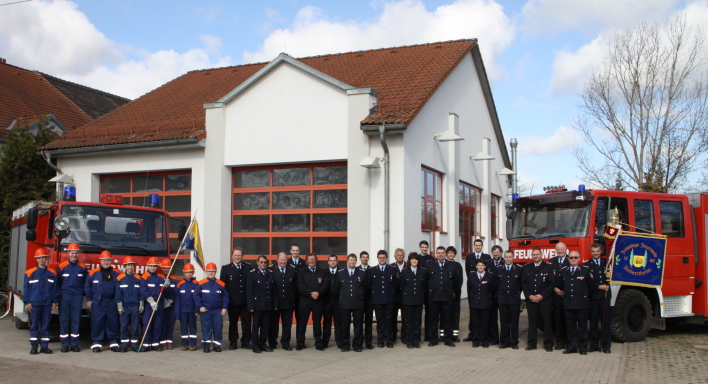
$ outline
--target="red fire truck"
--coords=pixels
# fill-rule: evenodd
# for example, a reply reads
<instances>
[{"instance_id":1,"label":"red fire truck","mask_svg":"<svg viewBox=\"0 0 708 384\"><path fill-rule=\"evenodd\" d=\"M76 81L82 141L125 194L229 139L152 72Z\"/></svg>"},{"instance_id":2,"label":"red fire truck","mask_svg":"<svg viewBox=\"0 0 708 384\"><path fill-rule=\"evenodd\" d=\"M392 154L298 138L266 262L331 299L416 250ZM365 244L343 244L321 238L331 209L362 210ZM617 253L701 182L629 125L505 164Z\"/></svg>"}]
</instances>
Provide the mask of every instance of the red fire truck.
<instances>
[{"instance_id":1,"label":"red fire truck","mask_svg":"<svg viewBox=\"0 0 708 384\"><path fill-rule=\"evenodd\" d=\"M705 281L707 272L706 255L706 244L708 216L708 194L683 195L604 190L586 190L583 184L575 191L569 191L564 188L554 188L544 194L519 198L515 200L507 213L509 220L508 234L515 259L519 263L530 263L532 248L541 248L545 260L555 256L555 245L560 242L566 243L569 251L579 251L583 261L590 258L590 246L594 243L607 244L603 234L613 211L618 211L624 231L640 232L644 230L667 236L667 251L662 289L612 284L612 336L619 341L642 341L651 328L665 329L665 319L680 318L689 322L703 323L708 315L708 306Z\"/></svg>"},{"instance_id":2,"label":"red fire truck","mask_svg":"<svg viewBox=\"0 0 708 384\"><path fill-rule=\"evenodd\" d=\"M31 202L15 211L11 223L11 240L8 281L9 294L12 300L15 323L18 328L28 328L28 315L25 311L22 301L23 293L24 271L36 265L34 254L38 247L47 247L50 252L48 260L49 267L56 268L62 262L69 259L66 247L71 243L78 243L82 249L78 259L87 265L89 270L100 267L99 254L106 249L113 255L113 267L121 269L124 257L131 256L136 262L136 274L144 273L147 259L154 256L160 259L170 256L168 213L162 209L123 205L123 197L114 195L103 195L100 203L65 201L51 203L43 202Z\"/></svg>"}]
</instances>

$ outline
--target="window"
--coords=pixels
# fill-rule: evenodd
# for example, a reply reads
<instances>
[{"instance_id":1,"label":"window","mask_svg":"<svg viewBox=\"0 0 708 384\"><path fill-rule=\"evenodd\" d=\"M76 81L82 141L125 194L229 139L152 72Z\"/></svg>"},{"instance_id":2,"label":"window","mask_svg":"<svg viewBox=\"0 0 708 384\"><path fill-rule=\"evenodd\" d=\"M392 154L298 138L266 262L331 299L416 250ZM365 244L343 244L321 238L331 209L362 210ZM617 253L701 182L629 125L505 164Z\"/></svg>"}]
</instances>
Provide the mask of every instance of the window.
<instances>
[{"instance_id":1,"label":"window","mask_svg":"<svg viewBox=\"0 0 708 384\"><path fill-rule=\"evenodd\" d=\"M181 170L179 171L138 173L130 174L114 174L101 176L101 194L117 194L123 196L124 204L143 207L148 205L147 197L151 194L156 194L160 196L160 208L169 212L169 227L171 252L176 252L179 248L181 240L178 235L180 225L188 226L191 219L191 170ZM184 256L186 263L189 256Z\"/></svg>"},{"instance_id":2,"label":"window","mask_svg":"<svg viewBox=\"0 0 708 384\"><path fill-rule=\"evenodd\" d=\"M291 244L298 243L302 255L312 252L325 259L329 254L336 254L346 261L347 243L347 168L345 163L312 165L238 168L233 169L233 216L232 239L233 247L244 248L245 259L254 259L259 255L276 255L282 251L288 253Z\"/></svg>"},{"instance_id":3,"label":"window","mask_svg":"<svg viewBox=\"0 0 708 384\"><path fill-rule=\"evenodd\" d=\"M421 173L421 229L431 231L442 231L442 174L428 168L422 168Z\"/></svg>"},{"instance_id":4,"label":"window","mask_svg":"<svg viewBox=\"0 0 708 384\"><path fill-rule=\"evenodd\" d=\"M684 224L682 203L679 201L660 201L659 206L661 222L661 234L671 237L677 238L684 237Z\"/></svg>"},{"instance_id":5,"label":"window","mask_svg":"<svg viewBox=\"0 0 708 384\"><path fill-rule=\"evenodd\" d=\"M500 197L495 195L491 195L490 208L490 218L491 238L495 239L499 238L498 221L499 214L498 213L499 207Z\"/></svg>"},{"instance_id":6,"label":"window","mask_svg":"<svg viewBox=\"0 0 708 384\"><path fill-rule=\"evenodd\" d=\"M479 214L478 216L481 190L461 181L460 180L458 188L459 212L459 227L462 247L461 254L465 255L472 252L474 238L479 235Z\"/></svg>"},{"instance_id":7,"label":"window","mask_svg":"<svg viewBox=\"0 0 708 384\"><path fill-rule=\"evenodd\" d=\"M650 232L655 232L655 224L653 208L653 202L650 200L634 200L635 226L640 229L643 229Z\"/></svg>"}]
</instances>

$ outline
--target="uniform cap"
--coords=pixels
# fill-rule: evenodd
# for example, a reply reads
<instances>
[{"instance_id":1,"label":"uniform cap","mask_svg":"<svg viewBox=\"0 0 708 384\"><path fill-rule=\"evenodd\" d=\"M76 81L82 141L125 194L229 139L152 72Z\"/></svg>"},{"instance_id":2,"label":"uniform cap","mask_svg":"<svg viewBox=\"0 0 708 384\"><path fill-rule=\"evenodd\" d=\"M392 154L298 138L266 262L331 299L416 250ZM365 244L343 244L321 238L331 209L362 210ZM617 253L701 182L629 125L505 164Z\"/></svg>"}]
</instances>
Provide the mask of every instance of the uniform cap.
<instances>
[{"instance_id":1,"label":"uniform cap","mask_svg":"<svg viewBox=\"0 0 708 384\"><path fill-rule=\"evenodd\" d=\"M160 265L160 263L156 257L150 257L147 262L148 267L149 266L154 265Z\"/></svg>"},{"instance_id":2,"label":"uniform cap","mask_svg":"<svg viewBox=\"0 0 708 384\"><path fill-rule=\"evenodd\" d=\"M35 252L34 258L43 257L48 257L49 253L48 249L45 247L39 247Z\"/></svg>"},{"instance_id":3,"label":"uniform cap","mask_svg":"<svg viewBox=\"0 0 708 384\"><path fill-rule=\"evenodd\" d=\"M130 264L136 264L135 260L132 257L128 256L124 259L123 264L123 265Z\"/></svg>"},{"instance_id":4,"label":"uniform cap","mask_svg":"<svg viewBox=\"0 0 708 384\"><path fill-rule=\"evenodd\" d=\"M108 251L102 251L99 258L100 260L107 259L112 259L112 254Z\"/></svg>"},{"instance_id":5,"label":"uniform cap","mask_svg":"<svg viewBox=\"0 0 708 384\"><path fill-rule=\"evenodd\" d=\"M195 270L194 266L190 263L186 263L183 268L183 272L190 272L188 271L194 272Z\"/></svg>"},{"instance_id":6,"label":"uniform cap","mask_svg":"<svg viewBox=\"0 0 708 384\"><path fill-rule=\"evenodd\" d=\"M79 244L75 243L72 243L67 247L67 251L80 251L80 247Z\"/></svg>"},{"instance_id":7,"label":"uniform cap","mask_svg":"<svg viewBox=\"0 0 708 384\"><path fill-rule=\"evenodd\" d=\"M217 267L215 263L208 263L205 270L208 271L212 271L216 272L217 271Z\"/></svg>"},{"instance_id":8,"label":"uniform cap","mask_svg":"<svg viewBox=\"0 0 708 384\"><path fill-rule=\"evenodd\" d=\"M172 264L170 260L171 259L165 258L167 259L163 259L160 263L161 267L166 268L170 268Z\"/></svg>"}]
</instances>

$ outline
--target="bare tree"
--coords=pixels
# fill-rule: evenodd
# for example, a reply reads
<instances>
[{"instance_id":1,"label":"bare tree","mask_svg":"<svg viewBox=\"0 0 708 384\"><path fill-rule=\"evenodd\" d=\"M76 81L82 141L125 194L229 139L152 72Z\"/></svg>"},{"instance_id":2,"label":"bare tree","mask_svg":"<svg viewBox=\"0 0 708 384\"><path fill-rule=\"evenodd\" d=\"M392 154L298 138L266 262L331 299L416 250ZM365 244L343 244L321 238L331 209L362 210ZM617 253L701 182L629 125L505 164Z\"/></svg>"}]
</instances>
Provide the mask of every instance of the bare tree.
<instances>
[{"instance_id":1,"label":"bare tree","mask_svg":"<svg viewBox=\"0 0 708 384\"><path fill-rule=\"evenodd\" d=\"M705 35L701 29L687 26L685 15L680 15L667 22L663 28L642 24L632 29L615 33L610 39L609 50L601 66L595 69L586 84L579 107L581 115L573 120L573 127L581 133L589 149L575 147L573 152L587 181L611 190L620 184L629 189L653 192L667 192L676 190L695 169L695 165L707 146L708 98L705 73L706 55Z\"/></svg>"}]
</instances>

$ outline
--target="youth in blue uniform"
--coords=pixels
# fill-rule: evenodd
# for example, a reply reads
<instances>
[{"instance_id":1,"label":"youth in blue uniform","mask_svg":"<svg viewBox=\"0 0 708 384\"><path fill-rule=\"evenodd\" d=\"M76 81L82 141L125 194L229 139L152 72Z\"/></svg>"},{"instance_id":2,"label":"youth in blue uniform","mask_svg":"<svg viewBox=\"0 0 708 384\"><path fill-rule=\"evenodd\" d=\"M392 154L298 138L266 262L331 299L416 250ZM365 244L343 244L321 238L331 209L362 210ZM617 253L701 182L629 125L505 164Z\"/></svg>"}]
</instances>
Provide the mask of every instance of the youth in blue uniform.
<instances>
[{"instance_id":1,"label":"youth in blue uniform","mask_svg":"<svg viewBox=\"0 0 708 384\"><path fill-rule=\"evenodd\" d=\"M140 334L139 332L140 316L144 309L144 305L140 298L140 278L134 274L135 261L129 256L125 258L123 265L125 272L117 277L117 284L116 299L120 321L120 334L121 352L126 352L130 349L136 352L138 351Z\"/></svg>"},{"instance_id":2,"label":"youth in blue uniform","mask_svg":"<svg viewBox=\"0 0 708 384\"><path fill-rule=\"evenodd\" d=\"M78 243L71 243L67 248L69 259L60 264L57 271L57 278L60 300L56 300L60 303L59 310L61 350L64 353L70 350L73 352L79 352L78 342L84 291L85 280L88 275L88 270L86 265L78 260L80 249Z\"/></svg>"},{"instance_id":3,"label":"youth in blue uniform","mask_svg":"<svg viewBox=\"0 0 708 384\"><path fill-rule=\"evenodd\" d=\"M91 313L91 334L92 342L91 349L95 352L101 352L103 339L107 337L109 341L109 346L111 351L116 352L120 351L118 342L119 336L118 311L116 302L117 278L119 273L111 267L112 255L107 251L103 251L99 257L101 267L90 271L89 275L85 283L85 293L87 300L87 306Z\"/></svg>"},{"instance_id":4,"label":"youth in blue uniform","mask_svg":"<svg viewBox=\"0 0 708 384\"><path fill-rule=\"evenodd\" d=\"M225 287L225 283L215 278L217 269L215 263L209 263L206 268L207 278L200 281L195 288L194 296L196 305L199 308L201 319L203 338L203 352L209 353L213 337L214 352L221 352L223 321L222 317L226 315L229 302L229 296Z\"/></svg>"},{"instance_id":5,"label":"youth in blue uniform","mask_svg":"<svg viewBox=\"0 0 708 384\"><path fill-rule=\"evenodd\" d=\"M176 287L179 281L171 277L168 277L171 267L171 261L168 259L162 259L161 266L163 275L167 277L169 284L165 284L165 288L163 294L165 298L160 345L161 344L165 349L172 349L173 338L176 315L174 304L176 297Z\"/></svg>"},{"instance_id":6,"label":"youth in blue uniform","mask_svg":"<svg viewBox=\"0 0 708 384\"><path fill-rule=\"evenodd\" d=\"M57 280L56 271L47 267L47 260L49 252L46 248L42 247L35 252L35 256L38 266L30 269L26 271L24 281L24 295L23 300L26 309L30 314L31 323L30 330L30 341L31 347L30 354L38 354L37 347L40 346L39 352L44 353L51 354L52 350L48 348L49 334L48 330L51 319L51 311L56 307L57 285Z\"/></svg>"},{"instance_id":7,"label":"youth in blue uniform","mask_svg":"<svg viewBox=\"0 0 708 384\"><path fill-rule=\"evenodd\" d=\"M158 258L152 257L148 260L147 267L148 271L141 276L140 285L140 296L141 300L150 304L145 308L142 319L144 338L140 351L145 352L151 350L162 351L163 347L160 344L160 338L162 327L162 317L164 306L164 296L160 296L160 292L165 282L165 277L157 271L159 264ZM149 320L152 316L152 321Z\"/></svg>"},{"instance_id":8,"label":"youth in blue uniform","mask_svg":"<svg viewBox=\"0 0 708 384\"><path fill-rule=\"evenodd\" d=\"M180 319L181 341L181 351L195 351L197 338L196 319L198 312L194 299L194 292L198 283L194 277L194 266L190 263L186 263L183 268L184 279L177 284L175 304L175 313Z\"/></svg>"}]
</instances>

